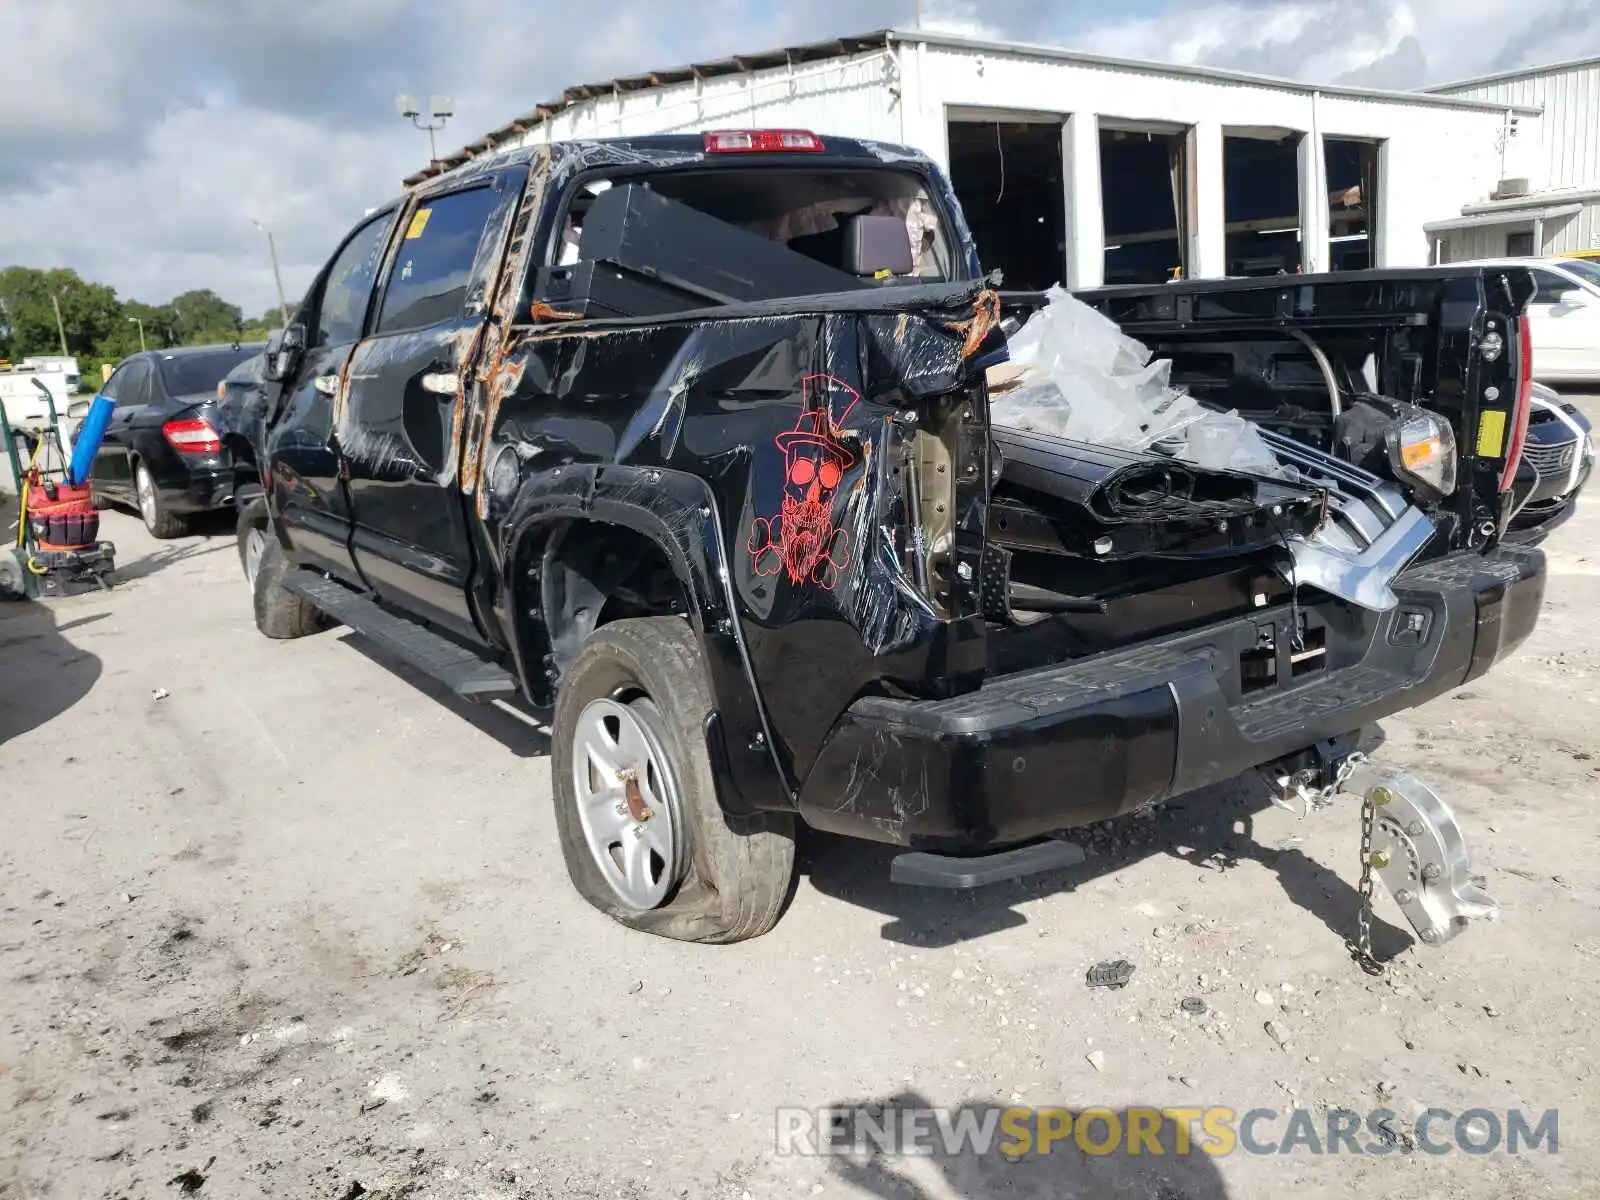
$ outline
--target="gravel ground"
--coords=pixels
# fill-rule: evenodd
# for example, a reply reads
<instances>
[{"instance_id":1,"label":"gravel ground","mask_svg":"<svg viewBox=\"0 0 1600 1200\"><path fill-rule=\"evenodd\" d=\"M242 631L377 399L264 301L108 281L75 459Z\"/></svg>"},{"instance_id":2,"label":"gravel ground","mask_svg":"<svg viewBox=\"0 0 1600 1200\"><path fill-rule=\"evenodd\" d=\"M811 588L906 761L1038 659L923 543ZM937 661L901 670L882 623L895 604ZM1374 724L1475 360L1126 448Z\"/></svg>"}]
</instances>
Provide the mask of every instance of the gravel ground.
<instances>
[{"instance_id":1,"label":"gravel ground","mask_svg":"<svg viewBox=\"0 0 1600 1200\"><path fill-rule=\"evenodd\" d=\"M1266 804L1261 787L1245 779L1096 832L1091 860L1075 871L962 897L893 889L880 850L817 836L803 842L803 877L790 912L768 937L730 949L686 946L627 932L587 909L568 885L557 849L543 736L502 711L454 706L343 630L288 644L256 635L229 530L157 544L129 516L106 515L128 580L111 593L0 608L0 758L6 768L0 853L0 1197L693 1197L1129 1197L1174 1200L1259 1197L1592 1196L1600 1169L1594 1136L1598 874L1590 856L1600 754L1597 510L1593 501L1553 539L1547 612L1531 643L1482 681L1385 724L1379 759L1427 773L1457 804L1504 917L1437 951L1411 946L1398 911L1380 891L1376 937L1399 955L1382 980L1361 975L1341 948L1356 902L1357 813L1346 803L1303 819ZM776 1154L774 1109L856 1104L1268 1107L1286 1115L1256 1137L1281 1139L1291 1107L1451 1111L1559 1108L1559 1153L1423 1154L1384 1154L1085 1155L1066 1143L1049 1157L814 1158ZM1085 968L1118 957L1137 965L1126 989L1086 990Z\"/></svg>"}]
</instances>

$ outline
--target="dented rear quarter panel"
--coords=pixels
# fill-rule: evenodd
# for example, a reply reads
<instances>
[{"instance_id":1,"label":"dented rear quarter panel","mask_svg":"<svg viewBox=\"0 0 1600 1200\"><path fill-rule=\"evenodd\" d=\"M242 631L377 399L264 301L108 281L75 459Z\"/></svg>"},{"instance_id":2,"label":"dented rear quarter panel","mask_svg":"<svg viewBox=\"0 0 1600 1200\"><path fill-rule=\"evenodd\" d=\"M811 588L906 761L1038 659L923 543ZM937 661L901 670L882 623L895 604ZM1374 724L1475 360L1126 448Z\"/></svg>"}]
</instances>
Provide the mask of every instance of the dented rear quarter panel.
<instances>
[{"instance_id":1,"label":"dented rear quarter panel","mask_svg":"<svg viewBox=\"0 0 1600 1200\"><path fill-rule=\"evenodd\" d=\"M972 358L998 313L982 283L898 288L690 313L653 321L571 321L522 290L559 221L565 189L589 170L697 164L702 156L608 143L576 144L528 153L528 184L508 232L506 258L461 407L459 484L490 593L483 598L492 637L508 645L530 695L549 700L554 648L517 612L539 607L529 577L544 539L573 518L628 525L663 545L689 599L690 616L703 636L718 711L715 735L739 793L729 807L788 806L839 714L860 694L943 694L977 684L984 669L984 645L977 593L953 574L962 561L974 578L982 553L987 408ZM920 580L929 559L907 491L917 445L932 430L953 446L942 584ZM930 166L929 185L946 186Z\"/></svg>"}]
</instances>

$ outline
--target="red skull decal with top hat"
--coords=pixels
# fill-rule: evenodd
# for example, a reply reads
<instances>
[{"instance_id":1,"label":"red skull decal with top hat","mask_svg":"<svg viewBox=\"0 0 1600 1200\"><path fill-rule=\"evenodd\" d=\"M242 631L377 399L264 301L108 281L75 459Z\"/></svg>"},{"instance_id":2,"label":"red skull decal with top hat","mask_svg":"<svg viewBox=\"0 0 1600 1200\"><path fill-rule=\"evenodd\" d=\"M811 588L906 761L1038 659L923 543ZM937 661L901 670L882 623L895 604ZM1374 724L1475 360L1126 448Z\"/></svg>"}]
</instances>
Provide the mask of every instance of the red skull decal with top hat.
<instances>
[{"instance_id":1,"label":"red skull decal with top hat","mask_svg":"<svg viewBox=\"0 0 1600 1200\"><path fill-rule=\"evenodd\" d=\"M757 575L785 573L793 584L813 583L831 590L850 560L850 531L835 526L834 506L839 485L857 457L841 440L840 425L859 399L859 392L829 375L811 375L801 381L808 402L793 428L777 435L773 441L785 456L785 479L780 513L770 518L758 517L753 521L747 545ZM832 415L833 389L838 388L851 398L838 422ZM821 405L812 407L813 394L820 393Z\"/></svg>"}]
</instances>

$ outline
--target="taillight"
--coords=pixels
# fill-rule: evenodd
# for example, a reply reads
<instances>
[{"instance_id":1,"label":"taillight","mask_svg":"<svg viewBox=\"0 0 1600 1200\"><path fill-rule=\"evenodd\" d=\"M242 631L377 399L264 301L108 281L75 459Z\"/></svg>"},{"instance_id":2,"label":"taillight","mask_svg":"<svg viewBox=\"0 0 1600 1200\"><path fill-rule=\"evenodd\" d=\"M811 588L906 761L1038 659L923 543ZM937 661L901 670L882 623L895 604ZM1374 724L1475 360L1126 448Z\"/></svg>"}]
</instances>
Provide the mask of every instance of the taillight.
<instances>
[{"instance_id":1,"label":"taillight","mask_svg":"<svg viewBox=\"0 0 1600 1200\"><path fill-rule=\"evenodd\" d=\"M705 132L704 137L704 149L706 153L766 153L783 152L816 153L825 150L822 141L815 134L801 130L734 130Z\"/></svg>"},{"instance_id":2,"label":"taillight","mask_svg":"<svg viewBox=\"0 0 1600 1200\"><path fill-rule=\"evenodd\" d=\"M162 426L163 436L172 447L181 453L210 454L219 452L221 448L220 436L209 421L203 418L188 418L169 421Z\"/></svg>"},{"instance_id":3,"label":"taillight","mask_svg":"<svg viewBox=\"0 0 1600 1200\"><path fill-rule=\"evenodd\" d=\"M1516 475L1524 448L1531 411L1533 379L1533 351L1529 318L1525 315L1518 318L1518 373L1516 406L1512 415L1512 425L1505 462L1499 482L1499 489L1502 493L1510 489Z\"/></svg>"}]
</instances>

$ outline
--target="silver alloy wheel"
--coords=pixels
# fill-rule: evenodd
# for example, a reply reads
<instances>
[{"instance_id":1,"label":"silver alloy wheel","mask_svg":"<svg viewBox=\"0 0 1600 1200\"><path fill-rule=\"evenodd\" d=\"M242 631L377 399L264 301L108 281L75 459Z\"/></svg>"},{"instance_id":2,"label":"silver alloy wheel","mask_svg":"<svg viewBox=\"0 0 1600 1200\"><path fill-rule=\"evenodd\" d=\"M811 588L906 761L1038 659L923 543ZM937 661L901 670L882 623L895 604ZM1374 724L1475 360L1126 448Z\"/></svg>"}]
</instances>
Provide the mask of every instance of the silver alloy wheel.
<instances>
[{"instance_id":1,"label":"silver alloy wheel","mask_svg":"<svg viewBox=\"0 0 1600 1200\"><path fill-rule=\"evenodd\" d=\"M628 703L610 697L592 700L580 713L575 724L572 769L580 822L588 848L603 878L624 907L635 913L652 910L664 901L680 877L684 844L681 796L665 747L664 726L658 708L645 696Z\"/></svg>"},{"instance_id":2,"label":"silver alloy wheel","mask_svg":"<svg viewBox=\"0 0 1600 1200\"><path fill-rule=\"evenodd\" d=\"M253 593L262 558L266 548L266 531L259 527L252 527L246 534L244 567L247 583Z\"/></svg>"},{"instance_id":3,"label":"silver alloy wheel","mask_svg":"<svg viewBox=\"0 0 1600 1200\"><path fill-rule=\"evenodd\" d=\"M136 468L135 483L139 510L146 525L153 530L157 520L157 501L154 482L143 463Z\"/></svg>"}]
</instances>

